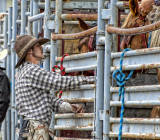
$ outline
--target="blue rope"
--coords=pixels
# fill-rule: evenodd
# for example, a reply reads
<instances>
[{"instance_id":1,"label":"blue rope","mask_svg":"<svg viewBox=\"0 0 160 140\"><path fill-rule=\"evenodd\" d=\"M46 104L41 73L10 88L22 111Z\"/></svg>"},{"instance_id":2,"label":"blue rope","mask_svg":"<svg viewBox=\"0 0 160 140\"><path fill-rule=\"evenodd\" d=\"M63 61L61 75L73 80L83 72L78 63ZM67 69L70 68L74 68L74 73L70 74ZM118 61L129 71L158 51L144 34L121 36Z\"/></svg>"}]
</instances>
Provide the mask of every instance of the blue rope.
<instances>
[{"instance_id":1,"label":"blue rope","mask_svg":"<svg viewBox=\"0 0 160 140\"><path fill-rule=\"evenodd\" d=\"M130 79L134 71L135 70L131 70L127 78L126 77L124 73L122 72L123 60L124 55L126 51L130 51L131 49L128 48L124 50L121 55L120 62L120 68L119 70L115 70L113 73L113 77L116 81L117 79L117 84L119 87L119 100L123 101L122 102L121 108L120 121L119 131L118 140L121 140L122 132L123 122L124 106L124 96L125 90L124 86L127 80L128 81Z\"/></svg>"},{"instance_id":2,"label":"blue rope","mask_svg":"<svg viewBox=\"0 0 160 140\"><path fill-rule=\"evenodd\" d=\"M148 49L150 46L151 40L152 32L149 33L148 44Z\"/></svg>"}]
</instances>

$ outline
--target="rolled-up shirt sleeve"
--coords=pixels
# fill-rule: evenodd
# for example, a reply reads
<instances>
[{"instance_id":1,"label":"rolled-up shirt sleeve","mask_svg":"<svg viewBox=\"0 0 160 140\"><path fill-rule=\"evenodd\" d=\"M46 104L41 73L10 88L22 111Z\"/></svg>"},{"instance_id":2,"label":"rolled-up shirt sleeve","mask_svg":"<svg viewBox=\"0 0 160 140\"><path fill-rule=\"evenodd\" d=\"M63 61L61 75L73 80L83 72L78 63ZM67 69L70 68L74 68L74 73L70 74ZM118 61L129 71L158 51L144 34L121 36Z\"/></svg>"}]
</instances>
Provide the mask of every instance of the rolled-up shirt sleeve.
<instances>
[{"instance_id":1,"label":"rolled-up shirt sleeve","mask_svg":"<svg viewBox=\"0 0 160 140\"><path fill-rule=\"evenodd\" d=\"M57 91L64 90L62 91L74 89L81 87L79 86L85 84L90 84L94 82L95 80L94 76L62 76L60 74L53 72L49 72L40 67L37 67L30 71L30 75L32 80L31 82L33 87L39 88L45 90L53 90Z\"/></svg>"}]
</instances>

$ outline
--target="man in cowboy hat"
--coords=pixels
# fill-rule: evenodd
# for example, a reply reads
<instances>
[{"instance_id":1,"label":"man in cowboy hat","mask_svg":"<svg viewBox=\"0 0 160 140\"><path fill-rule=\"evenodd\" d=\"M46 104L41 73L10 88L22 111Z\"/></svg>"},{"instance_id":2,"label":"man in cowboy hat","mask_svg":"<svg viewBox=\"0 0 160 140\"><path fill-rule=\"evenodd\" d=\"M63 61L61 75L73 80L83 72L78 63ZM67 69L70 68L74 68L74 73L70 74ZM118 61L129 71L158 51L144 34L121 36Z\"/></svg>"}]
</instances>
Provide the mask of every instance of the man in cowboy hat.
<instances>
[{"instance_id":1,"label":"man in cowboy hat","mask_svg":"<svg viewBox=\"0 0 160 140\"><path fill-rule=\"evenodd\" d=\"M18 113L22 116L24 120L29 120L30 124L29 133L29 139L33 139L36 140L41 137L44 137L45 140L49 140L49 132L45 130L47 130L51 120L52 112L83 112L82 106L78 105L72 105L67 102L64 102L62 99L54 97L50 92L52 90L58 91L63 90L69 90L77 88L83 84L94 83L94 76L87 77L81 76L61 76L60 74L53 72L49 72L45 70L38 65L40 61L44 58L42 45L48 42L49 40L44 38L42 39L37 39L32 36L26 35L22 36L17 37L15 44L15 51L19 58L16 68L20 67L19 68L15 84L15 90L17 105Z\"/></svg>"},{"instance_id":2,"label":"man in cowboy hat","mask_svg":"<svg viewBox=\"0 0 160 140\"><path fill-rule=\"evenodd\" d=\"M7 76L7 75L2 71L6 69L2 67L0 67L0 131L1 129L2 123L6 115L7 110L9 106L10 100L10 84L9 80ZM0 61L4 59L7 55L8 53L7 49L5 49L1 52L0 53Z\"/></svg>"}]
</instances>

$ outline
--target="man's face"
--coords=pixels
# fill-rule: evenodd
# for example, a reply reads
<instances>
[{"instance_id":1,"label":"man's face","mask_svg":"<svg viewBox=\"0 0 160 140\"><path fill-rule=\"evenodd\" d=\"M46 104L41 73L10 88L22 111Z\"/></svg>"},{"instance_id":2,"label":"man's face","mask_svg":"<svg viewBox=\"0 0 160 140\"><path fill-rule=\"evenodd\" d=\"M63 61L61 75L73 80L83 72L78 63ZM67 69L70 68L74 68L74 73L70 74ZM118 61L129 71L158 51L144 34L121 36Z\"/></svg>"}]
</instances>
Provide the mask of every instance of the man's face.
<instances>
[{"instance_id":1,"label":"man's face","mask_svg":"<svg viewBox=\"0 0 160 140\"><path fill-rule=\"evenodd\" d=\"M41 60L44 59L43 50L42 46L38 43L33 47L33 56L37 59Z\"/></svg>"}]
</instances>

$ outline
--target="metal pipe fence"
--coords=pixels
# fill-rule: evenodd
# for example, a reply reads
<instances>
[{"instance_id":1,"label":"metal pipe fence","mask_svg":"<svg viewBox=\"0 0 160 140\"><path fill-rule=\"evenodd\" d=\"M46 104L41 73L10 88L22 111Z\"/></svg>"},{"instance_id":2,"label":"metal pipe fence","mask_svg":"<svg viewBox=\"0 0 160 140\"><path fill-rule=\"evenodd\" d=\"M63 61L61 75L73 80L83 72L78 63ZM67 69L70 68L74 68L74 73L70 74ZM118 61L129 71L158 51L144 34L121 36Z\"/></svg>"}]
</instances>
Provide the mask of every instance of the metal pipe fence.
<instances>
[{"instance_id":1,"label":"metal pipe fence","mask_svg":"<svg viewBox=\"0 0 160 140\"><path fill-rule=\"evenodd\" d=\"M17 140L22 123L22 119L18 114L16 109L15 92L15 75L17 71L14 67L18 59L14 50L14 46L17 35L25 35L27 34L35 36L36 38L41 37L41 30L45 31L42 36L52 40L44 46L44 52L46 59L41 64L45 70L52 71L52 67L57 64L59 66L62 57L61 50L63 40L79 39L96 33L96 51L80 54L73 54L64 58L63 64L67 73L83 71L94 70L96 83L91 85L84 85L77 89L63 93L62 99L71 103L91 103L94 107L93 112L75 114L71 113L67 114L53 114L53 118L50 127L55 133L56 131L54 139L61 139L59 131L69 130L80 131L91 131L92 139L109 140L118 136L118 131L120 118L114 115L113 107L120 107L122 103L118 99L118 94L119 88L113 83L112 72L120 67L119 62L122 52L117 52L118 48L118 39L117 34L126 35L135 35L152 31L160 28L160 22L157 22L151 25L130 29L124 29L118 28L118 9L124 10L129 7L129 3L116 0L80 1L73 0L69 1L57 0L53 1L49 0L45 0L45 2L41 2L38 0L22 0L20 8L18 8L18 0L13 0L13 7L9 7L7 15L4 19L0 19L1 25L4 29L0 34L0 42L2 42L4 47L8 49L9 54L4 64L6 68L6 72L11 82L11 103L5 120L3 124L3 140ZM151 69L160 67L159 59L160 51L160 47L155 48L150 48L139 50L127 51L124 57L124 62L123 71L130 70ZM137 118L124 118L124 127L122 137L127 138L145 138L152 139L159 138L160 133L153 130L159 130L160 119L153 119L145 118L141 119ZM151 107L156 105L160 105L158 92L160 88L159 85L154 85L150 86L131 86L126 88L125 107ZM70 34L66 33L62 33L65 22L77 22L77 18L81 18L88 21L97 21L97 26L82 32L74 33ZM80 14L82 13L75 14L76 11L88 11L90 10L98 13L94 14ZM72 11L74 14L66 14L65 11ZM53 91L54 96L58 96Z\"/></svg>"}]
</instances>

